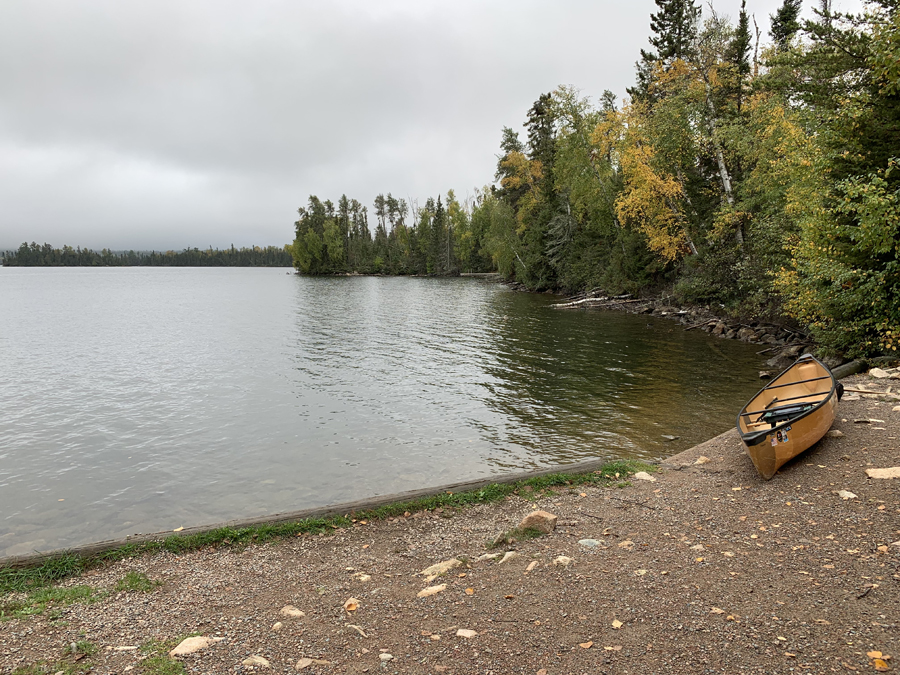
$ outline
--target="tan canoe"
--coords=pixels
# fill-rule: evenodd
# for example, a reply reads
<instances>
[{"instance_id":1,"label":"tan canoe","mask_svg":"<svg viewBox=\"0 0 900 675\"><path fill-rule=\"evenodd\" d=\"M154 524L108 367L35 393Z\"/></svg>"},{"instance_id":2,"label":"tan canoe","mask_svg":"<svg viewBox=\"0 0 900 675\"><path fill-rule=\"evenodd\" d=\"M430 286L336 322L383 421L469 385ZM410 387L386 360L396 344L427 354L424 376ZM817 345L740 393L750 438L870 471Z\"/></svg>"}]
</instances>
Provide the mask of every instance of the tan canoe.
<instances>
[{"instance_id":1,"label":"tan canoe","mask_svg":"<svg viewBox=\"0 0 900 675\"><path fill-rule=\"evenodd\" d=\"M828 368L811 355L805 354L770 382L746 404L737 417L737 428L745 448L761 476L767 480L771 479L780 467L816 443L831 427L843 387L837 382Z\"/></svg>"}]
</instances>

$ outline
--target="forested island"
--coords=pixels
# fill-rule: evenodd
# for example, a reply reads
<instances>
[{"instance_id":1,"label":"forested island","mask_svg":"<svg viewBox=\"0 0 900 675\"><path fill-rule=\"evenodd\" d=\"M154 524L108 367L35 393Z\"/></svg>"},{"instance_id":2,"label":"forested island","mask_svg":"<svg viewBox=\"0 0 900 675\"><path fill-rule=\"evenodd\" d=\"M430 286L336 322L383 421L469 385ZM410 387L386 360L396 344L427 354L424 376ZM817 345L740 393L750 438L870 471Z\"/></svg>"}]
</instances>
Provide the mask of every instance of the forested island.
<instances>
[{"instance_id":1,"label":"forested island","mask_svg":"<svg viewBox=\"0 0 900 675\"><path fill-rule=\"evenodd\" d=\"M418 203L379 194L374 203L374 235L369 228L367 207L343 195L336 203L313 196L299 213L292 250L295 268L306 274L364 273L441 275L495 270L531 289L577 291L601 287L610 292L650 293L664 288L684 303L715 304L736 315L773 318L788 315L810 329L825 349L851 356L895 351L900 321L900 14L896 0L868 0L859 16L834 12L830 0L819 0L812 21L800 20L801 0L785 0L772 17L768 40L762 37L744 2L735 22L710 10L705 17L694 0L656 0L657 10L650 18L652 52L642 50L635 81L623 106L610 91L596 104L568 85L539 96L527 114L527 139L504 127L494 183L461 201L453 191Z\"/></svg>"},{"instance_id":2,"label":"forested island","mask_svg":"<svg viewBox=\"0 0 900 675\"><path fill-rule=\"evenodd\" d=\"M202 250L196 248L164 252L148 251L134 251L114 252L105 248L99 252L79 247L64 246L60 250L46 243L42 245L33 242L29 244L24 243L15 251L0 252L0 260L3 266L176 266L193 267L283 267L292 265L291 247L243 247L238 249L233 246L223 250L210 248Z\"/></svg>"}]
</instances>

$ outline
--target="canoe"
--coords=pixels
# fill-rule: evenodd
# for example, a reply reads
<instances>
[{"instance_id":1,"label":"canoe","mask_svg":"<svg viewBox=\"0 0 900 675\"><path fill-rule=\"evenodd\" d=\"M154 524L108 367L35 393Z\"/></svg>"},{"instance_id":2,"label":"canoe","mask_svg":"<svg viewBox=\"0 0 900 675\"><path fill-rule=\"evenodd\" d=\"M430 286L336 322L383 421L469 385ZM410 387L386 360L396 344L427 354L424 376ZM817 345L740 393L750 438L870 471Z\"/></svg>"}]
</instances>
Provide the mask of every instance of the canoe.
<instances>
[{"instance_id":1,"label":"canoe","mask_svg":"<svg viewBox=\"0 0 900 675\"><path fill-rule=\"evenodd\" d=\"M830 428L835 418L838 401L843 393L843 386L837 382L828 367L809 354L804 354L793 364L772 380L743 407L737 417L737 429L745 449L762 477L766 480L771 479L780 467L819 441Z\"/></svg>"}]
</instances>

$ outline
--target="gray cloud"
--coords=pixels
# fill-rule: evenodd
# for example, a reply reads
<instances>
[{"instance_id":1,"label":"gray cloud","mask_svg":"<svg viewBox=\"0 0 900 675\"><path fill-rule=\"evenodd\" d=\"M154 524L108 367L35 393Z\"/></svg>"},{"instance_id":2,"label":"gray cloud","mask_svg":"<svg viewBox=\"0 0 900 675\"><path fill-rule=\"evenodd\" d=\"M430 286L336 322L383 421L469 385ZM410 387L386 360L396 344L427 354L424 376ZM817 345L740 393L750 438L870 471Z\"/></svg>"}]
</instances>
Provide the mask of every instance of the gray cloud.
<instances>
[{"instance_id":1,"label":"gray cloud","mask_svg":"<svg viewBox=\"0 0 900 675\"><path fill-rule=\"evenodd\" d=\"M285 243L291 239L295 210L312 194L335 199L343 192L368 204L379 191L423 199L452 188L462 195L492 180L501 126L519 126L538 94L572 83L594 98L607 88L622 96L633 80L633 65L647 39L652 0L535 2L418 1L260 2L160 0L122 3L117 0L8 0L0 10L0 248L31 241L113 248L172 248ZM763 31L780 0L749 2ZM718 10L736 16L739 0L716 2Z\"/></svg>"}]
</instances>

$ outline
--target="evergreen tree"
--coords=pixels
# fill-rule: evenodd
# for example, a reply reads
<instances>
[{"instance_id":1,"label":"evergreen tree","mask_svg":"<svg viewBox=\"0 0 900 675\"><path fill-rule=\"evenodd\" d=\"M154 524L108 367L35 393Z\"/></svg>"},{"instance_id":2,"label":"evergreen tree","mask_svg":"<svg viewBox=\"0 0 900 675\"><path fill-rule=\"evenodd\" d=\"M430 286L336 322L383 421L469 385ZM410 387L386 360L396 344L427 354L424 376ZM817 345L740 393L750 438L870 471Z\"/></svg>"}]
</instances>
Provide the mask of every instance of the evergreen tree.
<instances>
[{"instance_id":1,"label":"evergreen tree","mask_svg":"<svg viewBox=\"0 0 900 675\"><path fill-rule=\"evenodd\" d=\"M649 40L655 51L647 51L641 48L641 59L636 65L636 86L627 89L628 94L635 100L647 100L650 96L650 87L653 77L653 71L657 64L667 67L677 60L688 60L693 53L697 34L697 26L701 11L693 0L655 0L659 12L651 14L650 26L652 34Z\"/></svg>"},{"instance_id":2,"label":"evergreen tree","mask_svg":"<svg viewBox=\"0 0 900 675\"><path fill-rule=\"evenodd\" d=\"M777 10L775 14L770 15L770 35L777 49L781 50L786 49L789 44L800 28L799 18L802 5L802 0L783 0L782 6Z\"/></svg>"}]
</instances>

